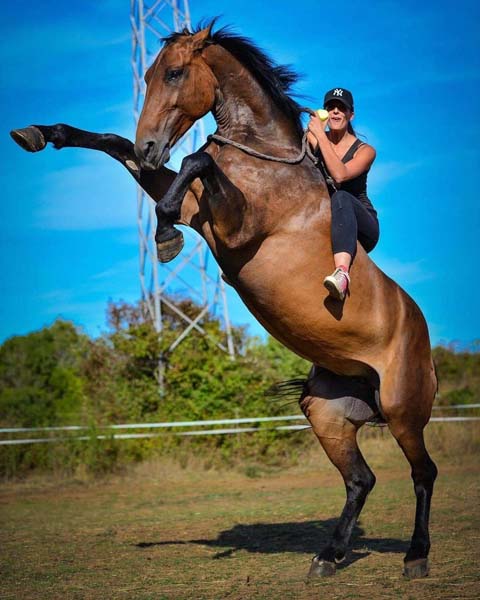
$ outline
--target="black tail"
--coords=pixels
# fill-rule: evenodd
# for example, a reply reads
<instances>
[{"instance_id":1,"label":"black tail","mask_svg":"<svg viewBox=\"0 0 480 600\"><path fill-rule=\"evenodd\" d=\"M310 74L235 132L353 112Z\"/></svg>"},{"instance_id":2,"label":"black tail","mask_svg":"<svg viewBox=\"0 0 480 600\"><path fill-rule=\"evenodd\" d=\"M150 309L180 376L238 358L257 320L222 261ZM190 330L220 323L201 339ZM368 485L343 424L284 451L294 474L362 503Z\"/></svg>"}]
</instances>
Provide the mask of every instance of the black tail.
<instances>
[{"instance_id":1,"label":"black tail","mask_svg":"<svg viewBox=\"0 0 480 600\"><path fill-rule=\"evenodd\" d=\"M264 392L265 396L272 400L298 401L302 395L306 390L308 379L302 378L298 378L279 382L274 384Z\"/></svg>"}]
</instances>

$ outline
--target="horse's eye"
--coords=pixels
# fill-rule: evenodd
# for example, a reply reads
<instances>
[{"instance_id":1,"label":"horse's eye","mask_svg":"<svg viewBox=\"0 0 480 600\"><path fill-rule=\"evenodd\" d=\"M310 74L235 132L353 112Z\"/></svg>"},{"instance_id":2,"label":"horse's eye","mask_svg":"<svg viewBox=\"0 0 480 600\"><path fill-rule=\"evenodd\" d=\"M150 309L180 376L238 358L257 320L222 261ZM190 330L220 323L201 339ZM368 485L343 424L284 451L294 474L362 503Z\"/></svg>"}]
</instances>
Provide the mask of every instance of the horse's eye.
<instances>
[{"instance_id":1,"label":"horse's eye","mask_svg":"<svg viewBox=\"0 0 480 600\"><path fill-rule=\"evenodd\" d=\"M184 70L183 68L177 68L175 69L171 69L167 70L165 77L165 79L167 82L176 80L177 79L183 74Z\"/></svg>"}]
</instances>

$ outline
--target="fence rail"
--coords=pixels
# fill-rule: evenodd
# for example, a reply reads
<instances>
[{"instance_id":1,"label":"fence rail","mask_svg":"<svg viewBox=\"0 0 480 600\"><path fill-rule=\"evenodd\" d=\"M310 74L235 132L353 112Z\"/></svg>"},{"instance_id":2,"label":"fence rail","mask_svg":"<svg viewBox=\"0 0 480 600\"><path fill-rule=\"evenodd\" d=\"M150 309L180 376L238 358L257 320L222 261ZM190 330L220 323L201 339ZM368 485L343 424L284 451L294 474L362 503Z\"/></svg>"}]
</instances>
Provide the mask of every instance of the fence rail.
<instances>
[{"instance_id":1,"label":"fence rail","mask_svg":"<svg viewBox=\"0 0 480 600\"><path fill-rule=\"evenodd\" d=\"M259 428L258 424L265 423L287 421L305 421L305 417L301 415L290 415L288 416L262 417L193 421L189 421L154 423L142 423L98 426L100 430L167 429L201 427L225 425L257 424L254 427L241 427L191 430L176 432L163 432L179 436L220 435L225 435L256 432L262 430L295 431L309 429L310 425L298 424ZM79 432L89 430L88 426L60 426L58 427L11 428L0 428L0 434L13 434L33 432ZM76 440L89 440L92 436L82 435L65 437L57 436L45 438L7 439L0 440L0 445L12 445L54 442ZM148 432L150 433L125 433L99 434L94 437L98 439L141 439L157 437L163 433ZM480 421L480 417L472 416L443 416L441 417L432 417L429 422L453 422ZM476 409L480 408L480 404L466 404L453 406L434 406L434 410L451 410Z\"/></svg>"}]
</instances>

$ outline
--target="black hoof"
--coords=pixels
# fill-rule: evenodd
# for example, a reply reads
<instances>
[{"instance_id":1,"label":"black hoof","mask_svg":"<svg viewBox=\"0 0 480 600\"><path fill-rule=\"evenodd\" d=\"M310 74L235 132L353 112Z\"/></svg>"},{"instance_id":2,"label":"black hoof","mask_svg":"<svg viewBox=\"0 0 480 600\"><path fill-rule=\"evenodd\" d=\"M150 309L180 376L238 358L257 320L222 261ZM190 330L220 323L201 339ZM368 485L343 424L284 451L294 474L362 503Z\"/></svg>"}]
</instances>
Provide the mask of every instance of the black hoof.
<instances>
[{"instance_id":1,"label":"black hoof","mask_svg":"<svg viewBox=\"0 0 480 600\"><path fill-rule=\"evenodd\" d=\"M428 559L424 558L406 562L404 564L404 568L403 575L408 579L417 579L427 577L429 574L429 568Z\"/></svg>"},{"instance_id":2,"label":"black hoof","mask_svg":"<svg viewBox=\"0 0 480 600\"><path fill-rule=\"evenodd\" d=\"M36 126L30 126L25 128L13 130L9 133L14 141L25 150L31 152L36 152L44 149L46 145L46 141L41 131Z\"/></svg>"},{"instance_id":3,"label":"black hoof","mask_svg":"<svg viewBox=\"0 0 480 600\"><path fill-rule=\"evenodd\" d=\"M317 556L313 558L307 577L308 579L312 579L325 577L329 577L335 575L336 571L336 566L335 562L326 561Z\"/></svg>"},{"instance_id":4,"label":"black hoof","mask_svg":"<svg viewBox=\"0 0 480 600\"><path fill-rule=\"evenodd\" d=\"M166 263L172 260L180 253L183 248L184 244L184 238L182 233L176 230L174 237L162 242L157 242L157 254L158 260L162 263Z\"/></svg>"}]
</instances>

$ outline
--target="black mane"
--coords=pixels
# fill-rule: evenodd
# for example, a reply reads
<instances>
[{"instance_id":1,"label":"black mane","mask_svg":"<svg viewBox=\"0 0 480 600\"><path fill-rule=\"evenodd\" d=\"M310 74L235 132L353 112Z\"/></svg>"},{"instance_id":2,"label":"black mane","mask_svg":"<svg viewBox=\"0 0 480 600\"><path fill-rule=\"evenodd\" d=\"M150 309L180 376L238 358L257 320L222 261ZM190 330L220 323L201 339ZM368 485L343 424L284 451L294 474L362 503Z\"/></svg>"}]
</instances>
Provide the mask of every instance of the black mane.
<instances>
[{"instance_id":1,"label":"black mane","mask_svg":"<svg viewBox=\"0 0 480 600\"><path fill-rule=\"evenodd\" d=\"M291 67L278 65L269 57L251 40L245 37L232 33L229 27L224 27L211 34L206 43L220 45L234 56L241 64L247 68L278 107L287 117L293 121L300 136L303 130L301 119L301 106L288 94L292 94L291 88L298 81L299 76ZM201 24L192 32L185 29L181 32L175 32L162 39L167 46L185 35L193 35L207 26ZM212 27L216 19L211 22Z\"/></svg>"}]
</instances>

